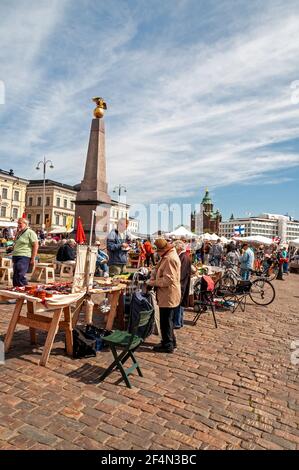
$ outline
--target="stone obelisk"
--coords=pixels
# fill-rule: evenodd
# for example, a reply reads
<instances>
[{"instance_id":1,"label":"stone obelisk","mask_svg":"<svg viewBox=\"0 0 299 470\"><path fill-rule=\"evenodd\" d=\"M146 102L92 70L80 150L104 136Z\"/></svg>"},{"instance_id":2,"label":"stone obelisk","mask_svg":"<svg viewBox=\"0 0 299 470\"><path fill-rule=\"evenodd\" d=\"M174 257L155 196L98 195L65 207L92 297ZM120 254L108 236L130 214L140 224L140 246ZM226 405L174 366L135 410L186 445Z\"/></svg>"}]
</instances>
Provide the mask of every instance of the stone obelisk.
<instances>
[{"instance_id":1,"label":"stone obelisk","mask_svg":"<svg viewBox=\"0 0 299 470\"><path fill-rule=\"evenodd\" d=\"M84 177L81 183L79 192L77 194L76 200L75 221L77 225L78 216L80 216L88 241L90 235L92 215L94 210L96 213L96 220L94 221L93 240L96 238L105 238L109 229L109 220L111 203L111 199L108 193L108 187L106 179L106 168L105 137L104 110L107 109L105 101L101 98L93 98L97 105L94 111L94 119L92 120L90 134Z\"/></svg>"}]
</instances>

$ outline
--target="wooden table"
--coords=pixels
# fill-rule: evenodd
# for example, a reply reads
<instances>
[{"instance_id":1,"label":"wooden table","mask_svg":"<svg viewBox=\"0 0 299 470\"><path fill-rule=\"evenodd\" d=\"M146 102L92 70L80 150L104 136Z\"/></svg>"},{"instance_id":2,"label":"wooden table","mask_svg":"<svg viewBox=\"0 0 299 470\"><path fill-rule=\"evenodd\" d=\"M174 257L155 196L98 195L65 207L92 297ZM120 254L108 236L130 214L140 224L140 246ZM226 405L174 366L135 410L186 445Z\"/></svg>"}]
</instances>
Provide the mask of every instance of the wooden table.
<instances>
[{"instance_id":1,"label":"wooden table","mask_svg":"<svg viewBox=\"0 0 299 470\"><path fill-rule=\"evenodd\" d=\"M105 329L112 330L115 319L118 313L122 324L121 325L122 329L124 327L123 316L124 318L123 299L124 290L128 287L124 284L120 284L116 286L106 287L101 287L97 289L92 289L88 292L91 296L91 300L97 305L97 300L96 295L109 294L110 298L110 311L106 315L106 322Z\"/></svg>"},{"instance_id":2,"label":"wooden table","mask_svg":"<svg viewBox=\"0 0 299 470\"><path fill-rule=\"evenodd\" d=\"M66 346L67 355L73 355L73 340L72 336L73 322L73 314L71 310L71 305L76 302L78 308L82 303L85 292L75 294L63 295L55 295L51 298L47 299L46 305L43 305L40 299L22 293L0 290L0 296L9 299L16 299L16 303L14 311L8 327L4 342L5 352L9 350L17 324L20 324L29 327L31 344L36 344L36 330L43 330L48 332L41 359L39 365L46 366L57 332L61 330L65 332ZM26 299L27 303L27 309L26 316L21 315L22 308Z\"/></svg>"}]
</instances>

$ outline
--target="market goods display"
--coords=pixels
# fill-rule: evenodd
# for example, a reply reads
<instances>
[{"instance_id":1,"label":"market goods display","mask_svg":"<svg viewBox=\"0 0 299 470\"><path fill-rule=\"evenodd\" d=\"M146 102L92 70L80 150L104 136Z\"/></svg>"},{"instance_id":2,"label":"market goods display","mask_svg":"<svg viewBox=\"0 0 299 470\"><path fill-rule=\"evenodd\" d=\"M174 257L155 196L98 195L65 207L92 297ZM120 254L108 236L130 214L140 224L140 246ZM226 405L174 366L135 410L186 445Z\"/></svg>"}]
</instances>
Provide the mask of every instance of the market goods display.
<instances>
[{"instance_id":1,"label":"market goods display","mask_svg":"<svg viewBox=\"0 0 299 470\"><path fill-rule=\"evenodd\" d=\"M45 303L47 299L50 299L57 295L63 296L68 295L72 293L72 282L65 282L63 283L42 284L38 285L29 285L18 287L8 287L2 290L2 292L12 293L23 294L30 297L36 298L42 301L42 303Z\"/></svg>"}]
</instances>

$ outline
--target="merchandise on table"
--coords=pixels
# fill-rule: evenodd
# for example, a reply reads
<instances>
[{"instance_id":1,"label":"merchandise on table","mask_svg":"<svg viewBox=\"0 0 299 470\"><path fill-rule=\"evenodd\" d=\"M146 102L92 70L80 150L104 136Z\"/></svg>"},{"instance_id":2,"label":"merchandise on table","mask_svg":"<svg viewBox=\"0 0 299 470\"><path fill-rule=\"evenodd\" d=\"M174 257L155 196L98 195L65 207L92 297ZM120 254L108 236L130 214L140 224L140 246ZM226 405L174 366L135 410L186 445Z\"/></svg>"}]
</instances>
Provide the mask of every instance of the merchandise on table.
<instances>
[{"instance_id":1,"label":"merchandise on table","mask_svg":"<svg viewBox=\"0 0 299 470\"><path fill-rule=\"evenodd\" d=\"M66 282L64 283L58 283L34 285L29 285L18 287L8 287L3 290L10 292L23 293L29 296L35 297L40 299L44 301L49 298L53 297L53 295L67 295L72 293L72 282Z\"/></svg>"}]
</instances>

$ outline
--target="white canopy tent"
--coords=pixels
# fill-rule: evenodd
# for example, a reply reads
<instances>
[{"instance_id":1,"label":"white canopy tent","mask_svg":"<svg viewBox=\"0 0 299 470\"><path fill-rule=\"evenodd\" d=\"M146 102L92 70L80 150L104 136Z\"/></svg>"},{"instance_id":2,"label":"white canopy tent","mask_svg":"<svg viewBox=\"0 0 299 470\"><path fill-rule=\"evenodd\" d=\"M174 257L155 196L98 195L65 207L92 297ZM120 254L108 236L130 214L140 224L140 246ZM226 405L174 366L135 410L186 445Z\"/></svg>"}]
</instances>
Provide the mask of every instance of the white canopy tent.
<instances>
[{"instance_id":1,"label":"white canopy tent","mask_svg":"<svg viewBox=\"0 0 299 470\"><path fill-rule=\"evenodd\" d=\"M189 239L194 238L197 236L192 232L187 229L183 226L181 226L169 234L172 237L184 237Z\"/></svg>"},{"instance_id":2,"label":"white canopy tent","mask_svg":"<svg viewBox=\"0 0 299 470\"><path fill-rule=\"evenodd\" d=\"M289 246L291 247L295 247L298 248L299 246L299 238L292 240L289 242Z\"/></svg>"},{"instance_id":3,"label":"white canopy tent","mask_svg":"<svg viewBox=\"0 0 299 470\"><path fill-rule=\"evenodd\" d=\"M49 232L47 233L54 234L59 234L72 233L74 229L68 229L68 230L64 227L59 227L61 228L56 228L52 230Z\"/></svg>"},{"instance_id":4,"label":"white canopy tent","mask_svg":"<svg viewBox=\"0 0 299 470\"><path fill-rule=\"evenodd\" d=\"M200 236L201 240L206 241L217 241L220 237L216 234L215 233L211 234L207 233L205 233Z\"/></svg>"},{"instance_id":5,"label":"white canopy tent","mask_svg":"<svg viewBox=\"0 0 299 470\"><path fill-rule=\"evenodd\" d=\"M0 222L0 228L17 228L17 222L7 221L4 221Z\"/></svg>"},{"instance_id":6,"label":"white canopy tent","mask_svg":"<svg viewBox=\"0 0 299 470\"><path fill-rule=\"evenodd\" d=\"M213 233L211 236L211 240L214 241L216 241L220 238L217 234Z\"/></svg>"},{"instance_id":7,"label":"white canopy tent","mask_svg":"<svg viewBox=\"0 0 299 470\"><path fill-rule=\"evenodd\" d=\"M258 235L254 236L242 237L234 237L234 240L242 242L255 243L265 245L270 245L274 244L273 240L270 238Z\"/></svg>"}]
</instances>

